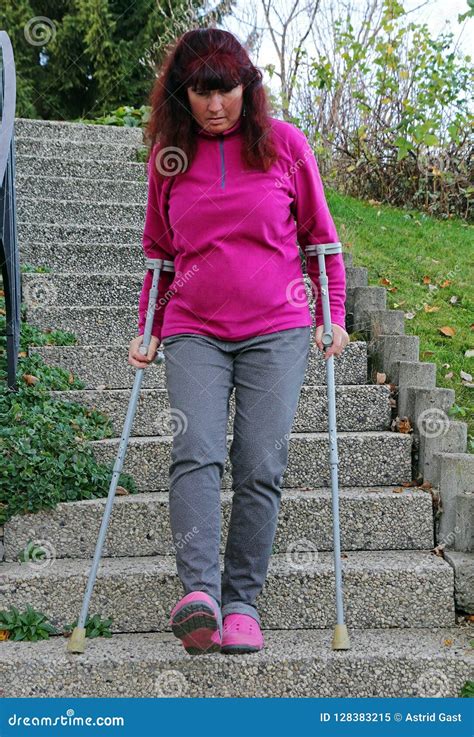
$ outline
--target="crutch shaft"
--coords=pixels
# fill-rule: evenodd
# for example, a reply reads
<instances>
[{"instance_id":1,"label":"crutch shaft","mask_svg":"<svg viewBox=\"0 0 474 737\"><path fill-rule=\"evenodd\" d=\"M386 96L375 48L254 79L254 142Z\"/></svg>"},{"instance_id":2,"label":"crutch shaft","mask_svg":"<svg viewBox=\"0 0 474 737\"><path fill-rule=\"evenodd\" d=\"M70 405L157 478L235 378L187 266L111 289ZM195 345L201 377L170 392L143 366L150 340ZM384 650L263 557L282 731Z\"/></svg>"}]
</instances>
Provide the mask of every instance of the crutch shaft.
<instances>
[{"instance_id":1,"label":"crutch shaft","mask_svg":"<svg viewBox=\"0 0 474 737\"><path fill-rule=\"evenodd\" d=\"M88 576L88 580L77 625L68 641L68 651L77 653L84 652L85 644L85 626L91 598L106 536L118 482L122 469L134 419L145 368L138 368L136 372L125 421L114 466L106 504L95 549L93 560ZM173 270L171 262L164 262L160 259L147 261L148 266L153 268L153 277L149 295L149 299L143 341L139 349L142 354L147 354L150 341L157 296L160 273L163 266L169 271Z\"/></svg>"},{"instance_id":2,"label":"crutch shaft","mask_svg":"<svg viewBox=\"0 0 474 737\"><path fill-rule=\"evenodd\" d=\"M343 588L341 558L340 533L338 466L339 465L337 442L335 388L334 354L325 359L328 406L328 419L329 453L332 499L333 537L333 548L335 579L336 607L336 624L332 643L333 649L349 649L350 645L344 618ZM321 244L306 246L306 256L317 255L318 259L320 292L323 317L323 333L321 339L325 350L333 344L333 332L331 320L328 287L328 279L325 266L325 254L342 252L341 243Z\"/></svg>"}]
</instances>

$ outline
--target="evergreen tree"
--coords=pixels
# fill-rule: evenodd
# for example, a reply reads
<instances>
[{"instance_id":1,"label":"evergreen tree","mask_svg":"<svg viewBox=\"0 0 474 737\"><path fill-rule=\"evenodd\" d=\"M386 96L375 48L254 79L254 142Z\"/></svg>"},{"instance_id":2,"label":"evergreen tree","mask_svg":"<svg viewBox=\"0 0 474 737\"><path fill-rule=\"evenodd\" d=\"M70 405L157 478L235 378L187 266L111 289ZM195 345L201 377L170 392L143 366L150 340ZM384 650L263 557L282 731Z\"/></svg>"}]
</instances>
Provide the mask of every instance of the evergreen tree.
<instances>
[{"instance_id":1,"label":"evergreen tree","mask_svg":"<svg viewBox=\"0 0 474 737\"><path fill-rule=\"evenodd\" d=\"M14 49L17 78L17 97L16 116L22 117L63 120L98 117L122 105L140 106L146 103L156 71L168 44L185 31L195 27L207 27L219 23L231 10L235 0L222 0L214 10L209 10L207 0L175 0L165 3L160 0L43 0L4 0L0 9L0 28L8 32Z\"/></svg>"}]
</instances>

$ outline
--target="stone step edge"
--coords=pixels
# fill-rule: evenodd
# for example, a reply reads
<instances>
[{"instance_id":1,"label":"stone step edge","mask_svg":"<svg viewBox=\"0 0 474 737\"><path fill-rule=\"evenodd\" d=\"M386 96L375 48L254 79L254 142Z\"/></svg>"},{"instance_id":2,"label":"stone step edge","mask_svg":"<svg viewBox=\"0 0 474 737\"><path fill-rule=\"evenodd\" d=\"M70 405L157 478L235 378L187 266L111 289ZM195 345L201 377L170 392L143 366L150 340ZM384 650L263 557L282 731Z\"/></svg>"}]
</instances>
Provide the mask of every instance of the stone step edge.
<instances>
[{"instance_id":1,"label":"stone step edge","mask_svg":"<svg viewBox=\"0 0 474 737\"><path fill-rule=\"evenodd\" d=\"M131 390L126 387L120 388L116 387L110 388L103 389L94 388L88 389L49 390L50 395L55 395L66 399L77 392L93 394L115 393L126 394L127 396L131 394ZM352 392L356 392L362 388L373 387L385 387L386 385L371 383L363 384L336 384L336 390L346 390ZM326 391L327 384L308 384L302 383L301 389L307 391L322 390ZM167 392L166 387L146 387L140 389L140 393L160 392L162 393ZM379 393L385 392L387 389L377 389Z\"/></svg>"},{"instance_id":2,"label":"stone step edge","mask_svg":"<svg viewBox=\"0 0 474 737\"><path fill-rule=\"evenodd\" d=\"M447 696L456 697L472 669L472 649L468 645L474 629L455 625L449 628L349 629L351 649L335 652L331 647L333 628L290 631L264 629L265 648L254 654L226 656L216 653L198 657L189 656L173 633L152 633L114 634L110 637L86 638L85 653L80 655L68 653L66 636L56 636L37 642L0 642L0 680L9 685L4 697L37 696L40 682L42 692L54 696L137 696L137 683L141 697L216 696L216 684L222 684L217 695L265 697L275 695L288 697L317 696ZM104 683L104 678L113 679L100 693L94 692L92 680ZM361 675L355 687L350 685L351 673ZM308 667L312 679L308 684ZM292 674L289 683L285 673Z\"/></svg>"},{"instance_id":3,"label":"stone step edge","mask_svg":"<svg viewBox=\"0 0 474 737\"><path fill-rule=\"evenodd\" d=\"M438 578L441 573L454 579L453 569L448 562L438 556L430 550L408 550L397 551L342 551L342 576L349 575L365 574L376 571L407 573L414 572L419 576L437 572ZM62 558L54 559L54 565L37 568L21 562L4 562L0 564L2 575L2 586L7 587L16 581L45 580L51 577L55 584L60 580L66 580L76 576L87 577L93 555L88 558ZM121 575L126 579L135 574L142 575L147 572L178 578L174 555L154 555L152 556L124 556L117 558L102 558L97 573L97 579ZM298 552L298 558L289 563L287 553L272 553L269 560L268 576L278 575L292 577L303 574L317 577L329 573L334 574L333 551L316 551L311 551L307 553ZM219 564L222 571L224 563L224 554L219 554Z\"/></svg>"},{"instance_id":4,"label":"stone step edge","mask_svg":"<svg viewBox=\"0 0 474 737\"><path fill-rule=\"evenodd\" d=\"M369 430L367 431L341 431L337 433L338 438L363 438L385 436L404 436L408 437L411 444L412 438L412 433L401 433L388 430ZM140 444L163 441L169 442L174 438L172 434L168 435L164 434L159 436L144 436L130 437L129 442L131 443ZM328 431L323 432L290 432L290 439L318 439L323 438L327 439ZM98 440L88 441L91 445L111 445L121 440L118 436L114 438L106 438ZM232 434L226 434L226 439L230 441L233 437Z\"/></svg>"}]
</instances>

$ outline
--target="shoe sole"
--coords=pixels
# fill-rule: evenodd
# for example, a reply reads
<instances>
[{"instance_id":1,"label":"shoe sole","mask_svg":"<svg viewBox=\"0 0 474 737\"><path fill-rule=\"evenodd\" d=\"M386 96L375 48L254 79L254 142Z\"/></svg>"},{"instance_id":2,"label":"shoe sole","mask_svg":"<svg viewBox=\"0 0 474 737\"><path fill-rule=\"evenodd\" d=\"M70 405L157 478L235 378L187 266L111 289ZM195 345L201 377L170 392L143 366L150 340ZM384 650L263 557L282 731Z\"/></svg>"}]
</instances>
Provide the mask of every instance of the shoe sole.
<instances>
[{"instance_id":1,"label":"shoe sole","mask_svg":"<svg viewBox=\"0 0 474 737\"><path fill-rule=\"evenodd\" d=\"M218 628L218 623L214 611L209 605L204 602L195 601L183 606L179 610L173 617L171 628L175 636L182 640L183 645L188 653L192 655L199 654L217 652L221 652L221 645L211 640L211 637Z\"/></svg>"},{"instance_id":2,"label":"shoe sole","mask_svg":"<svg viewBox=\"0 0 474 737\"><path fill-rule=\"evenodd\" d=\"M252 646L238 645L229 645L225 646L221 646L221 652L225 654L242 654L256 652L260 651L263 647Z\"/></svg>"}]
</instances>

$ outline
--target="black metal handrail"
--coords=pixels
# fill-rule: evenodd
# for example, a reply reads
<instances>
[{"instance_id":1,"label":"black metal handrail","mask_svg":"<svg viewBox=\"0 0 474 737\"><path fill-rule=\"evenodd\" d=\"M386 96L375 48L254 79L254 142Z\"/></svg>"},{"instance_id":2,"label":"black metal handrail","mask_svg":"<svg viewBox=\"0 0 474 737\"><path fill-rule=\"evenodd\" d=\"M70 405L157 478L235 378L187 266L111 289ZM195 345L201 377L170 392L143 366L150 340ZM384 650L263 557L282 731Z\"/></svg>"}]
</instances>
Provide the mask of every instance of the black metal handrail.
<instances>
[{"instance_id":1,"label":"black metal handrail","mask_svg":"<svg viewBox=\"0 0 474 737\"><path fill-rule=\"evenodd\" d=\"M16 76L13 50L9 36L5 31L0 31L0 113L1 117L0 128L0 254L2 270L2 277L5 296L7 359L7 375L8 387L14 391L18 390L16 379L21 323L21 302L19 254L16 221L15 169L14 122L16 103Z\"/></svg>"}]
</instances>

